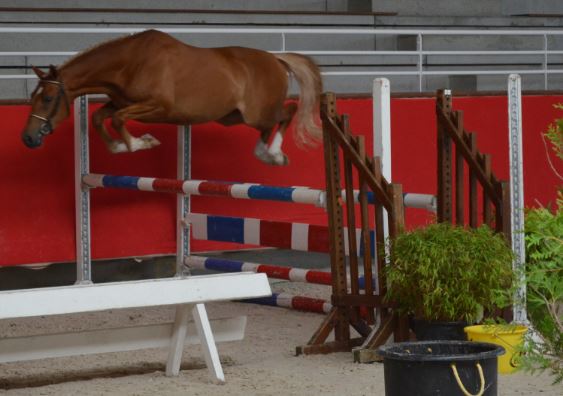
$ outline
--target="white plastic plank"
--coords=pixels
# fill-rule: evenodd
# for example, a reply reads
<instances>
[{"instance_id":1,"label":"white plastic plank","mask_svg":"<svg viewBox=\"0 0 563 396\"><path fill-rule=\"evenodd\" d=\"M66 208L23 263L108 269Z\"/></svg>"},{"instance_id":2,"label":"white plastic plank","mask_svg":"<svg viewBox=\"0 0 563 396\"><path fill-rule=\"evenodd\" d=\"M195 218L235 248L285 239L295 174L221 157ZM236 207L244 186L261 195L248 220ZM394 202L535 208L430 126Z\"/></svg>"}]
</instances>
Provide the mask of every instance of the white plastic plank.
<instances>
[{"instance_id":1,"label":"white plastic plank","mask_svg":"<svg viewBox=\"0 0 563 396\"><path fill-rule=\"evenodd\" d=\"M172 278L99 284L7 291L0 292L0 319L16 318L98 311L103 310L183 304L189 304L266 296L272 295L266 274L256 273L231 273L229 274L206 275L183 278Z\"/></svg>"},{"instance_id":2,"label":"white plastic plank","mask_svg":"<svg viewBox=\"0 0 563 396\"><path fill-rule=\"evenodd\" d=\"M149 348L168 348L170 344L174 323L168 323L82 331L7 338L0 338L0 363L32 360L70 356L95 354L109 352L128 351ZM211 320L211 326L216 342L239 341L243 339L246 323L246 316ZM184 345L200 343L200 337L193 322L189 322Z\"/></svg>"}]
</instances>

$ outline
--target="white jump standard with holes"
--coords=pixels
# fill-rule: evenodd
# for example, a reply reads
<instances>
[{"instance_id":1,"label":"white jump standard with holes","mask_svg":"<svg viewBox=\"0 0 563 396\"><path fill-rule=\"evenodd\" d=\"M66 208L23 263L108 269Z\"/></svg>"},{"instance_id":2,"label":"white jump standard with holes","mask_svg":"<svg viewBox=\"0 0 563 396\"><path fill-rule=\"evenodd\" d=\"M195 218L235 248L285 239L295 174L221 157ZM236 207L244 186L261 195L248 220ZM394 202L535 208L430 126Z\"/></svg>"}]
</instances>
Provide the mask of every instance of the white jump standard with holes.
<instances>
[{"instance_id":1,"label":"white jump standard with holes","mask_svg":"<svg viewBox=\"0 0 563 396\"><path fill-rule=\"evenodd\" d=\"M20 337L0 338L0 363L58 357L162 347L169 347L166 374L170 376L178 375L184 344L201 343L205 360L213 381L221 383L225 380L215 342L242 340L247 317L241 317L209 321L204 304L208 302L271 296L271 291L266 275L257 273L244 273L196 276L186 275L183 263L189 252L189 229L186 225L185 219L189 209L189 196L177 195L177 255L176 276L172 278L98 284L93 284L91 275L90 236L90 214L89 187L82 184L82 178L89 173L88 148L88 102L86 96L75 99L75 171L76 217L77 279L76 285L69 286L9 291L0 292L0 320L40 316L50 318L54 315L70 314L141 307L176 306L175 322L160 324L140 325L117 328L76 331ZM189 128L180 127L178 134L178 178L189 178L189 162L185 158L190 155ZM191 314L195 326L190 327L188 320Z\"/></svg>"}]
</instances>

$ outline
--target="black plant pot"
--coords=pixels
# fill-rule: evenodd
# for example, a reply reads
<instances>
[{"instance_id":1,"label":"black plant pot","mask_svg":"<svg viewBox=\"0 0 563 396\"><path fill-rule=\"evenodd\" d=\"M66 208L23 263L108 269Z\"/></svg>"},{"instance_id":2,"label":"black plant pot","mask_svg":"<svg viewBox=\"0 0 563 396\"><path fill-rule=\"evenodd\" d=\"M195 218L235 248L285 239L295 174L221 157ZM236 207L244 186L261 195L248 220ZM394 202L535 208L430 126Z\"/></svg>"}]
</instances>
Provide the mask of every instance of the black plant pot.
<instances>
[{"instance_id":1,"label":"black plant pot","mask_svg":"<svg viewBox=\"0 0 563 396\"><path fill-rule=\"evenodd\" d=\"M450 322L430 321L419 319L413 319L411 328L412 327L418 341L449 340L467 341L467 338L464 329L468 324L464 321Z\"/></svg>"}]
</instances>

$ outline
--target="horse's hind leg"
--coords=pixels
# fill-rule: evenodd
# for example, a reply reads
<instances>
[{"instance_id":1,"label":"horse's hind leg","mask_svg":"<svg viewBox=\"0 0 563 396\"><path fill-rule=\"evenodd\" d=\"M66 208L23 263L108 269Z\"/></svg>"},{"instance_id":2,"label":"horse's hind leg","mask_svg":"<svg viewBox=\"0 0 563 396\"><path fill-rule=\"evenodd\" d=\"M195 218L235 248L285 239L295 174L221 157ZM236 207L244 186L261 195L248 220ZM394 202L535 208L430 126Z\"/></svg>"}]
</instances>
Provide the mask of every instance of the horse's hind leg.
<instances>
[{"instance_id":1,"label":"horse's hind leg","mask_svg":"<svg viewBox=\"0 0 563 396\"><path fill-rule=\"evenodd\" d=\"M279 126L269 147L266 145L272 132L272 128L261 129L261 135L255 148L255 156L262 161L268 164L277 165L287 165L289 162L287 155L284 154L281 148L283 141L283 137L297 110L297 103L290 103L282 109L282 119L279 123Z\"/></svg>"}]
</instances>

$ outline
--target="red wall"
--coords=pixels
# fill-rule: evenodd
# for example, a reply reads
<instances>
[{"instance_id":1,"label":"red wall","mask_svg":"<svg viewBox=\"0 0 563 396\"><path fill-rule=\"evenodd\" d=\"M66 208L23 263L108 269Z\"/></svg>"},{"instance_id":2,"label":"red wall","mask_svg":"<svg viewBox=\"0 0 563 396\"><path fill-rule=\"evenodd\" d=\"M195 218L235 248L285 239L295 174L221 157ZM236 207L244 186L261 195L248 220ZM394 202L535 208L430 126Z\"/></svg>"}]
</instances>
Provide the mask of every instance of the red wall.
<instances>
[{"instance_id":1,"label":"red wall","mask_svg":"<svg viewBox=\"0 0 563 396\"><path fill-rule=\"evenodd\" d=\"M28 106L0 106L0 180L0 265L70 261L75 260L72 121L68 120L46 139L43 148L29 150L21 143L20 134L29 112ZM193 178L249 182L286 186L304 185L319 188L324 188L322 150L318 148L305 151L296 148L290 138L283 143L290 160L288 167L272 167L263 164L254 158L252 151L259 133L246 127L227 128L212 124L195 127L193 131ZM94 259L174 253L175 249L175 197L158 193L110 190L94 190L92 194L92 246ZM436 193L436 142L434 100L429 98L394 98L391 104L393 175L394 181L402 183L405 192ZM523 99L525 197L527 205L554 201L557 181L549 167L540 133L558 114L551 104L563 101L563 96L530 96ZM163 143L158 148L148 151L115 155L108 154L96 134L91 132L91 172L102 173L174 178L176 168L175 127L166 125L145 125L131 122L130 129L136 136L148 132L153 134ZM478 132L478 145L481 151L492 154L493 169L502 180L508 177L507 105L505 96L454 98L454 108L464 110L466 130ZM233 201L221 198L193 197L193 212L246 216L323 224L326 220L323 210L306 205L252 201ZM353 133L367 135L367 146L371 148L372 112L370 99L343 99L338 102L340 112L349 113ZM411 225L427 221L431 218L425 211L409 209L406 218ZM215 246L210 243L194 241L194 250L210 249Z\"/></svg>"}]
</instances>

